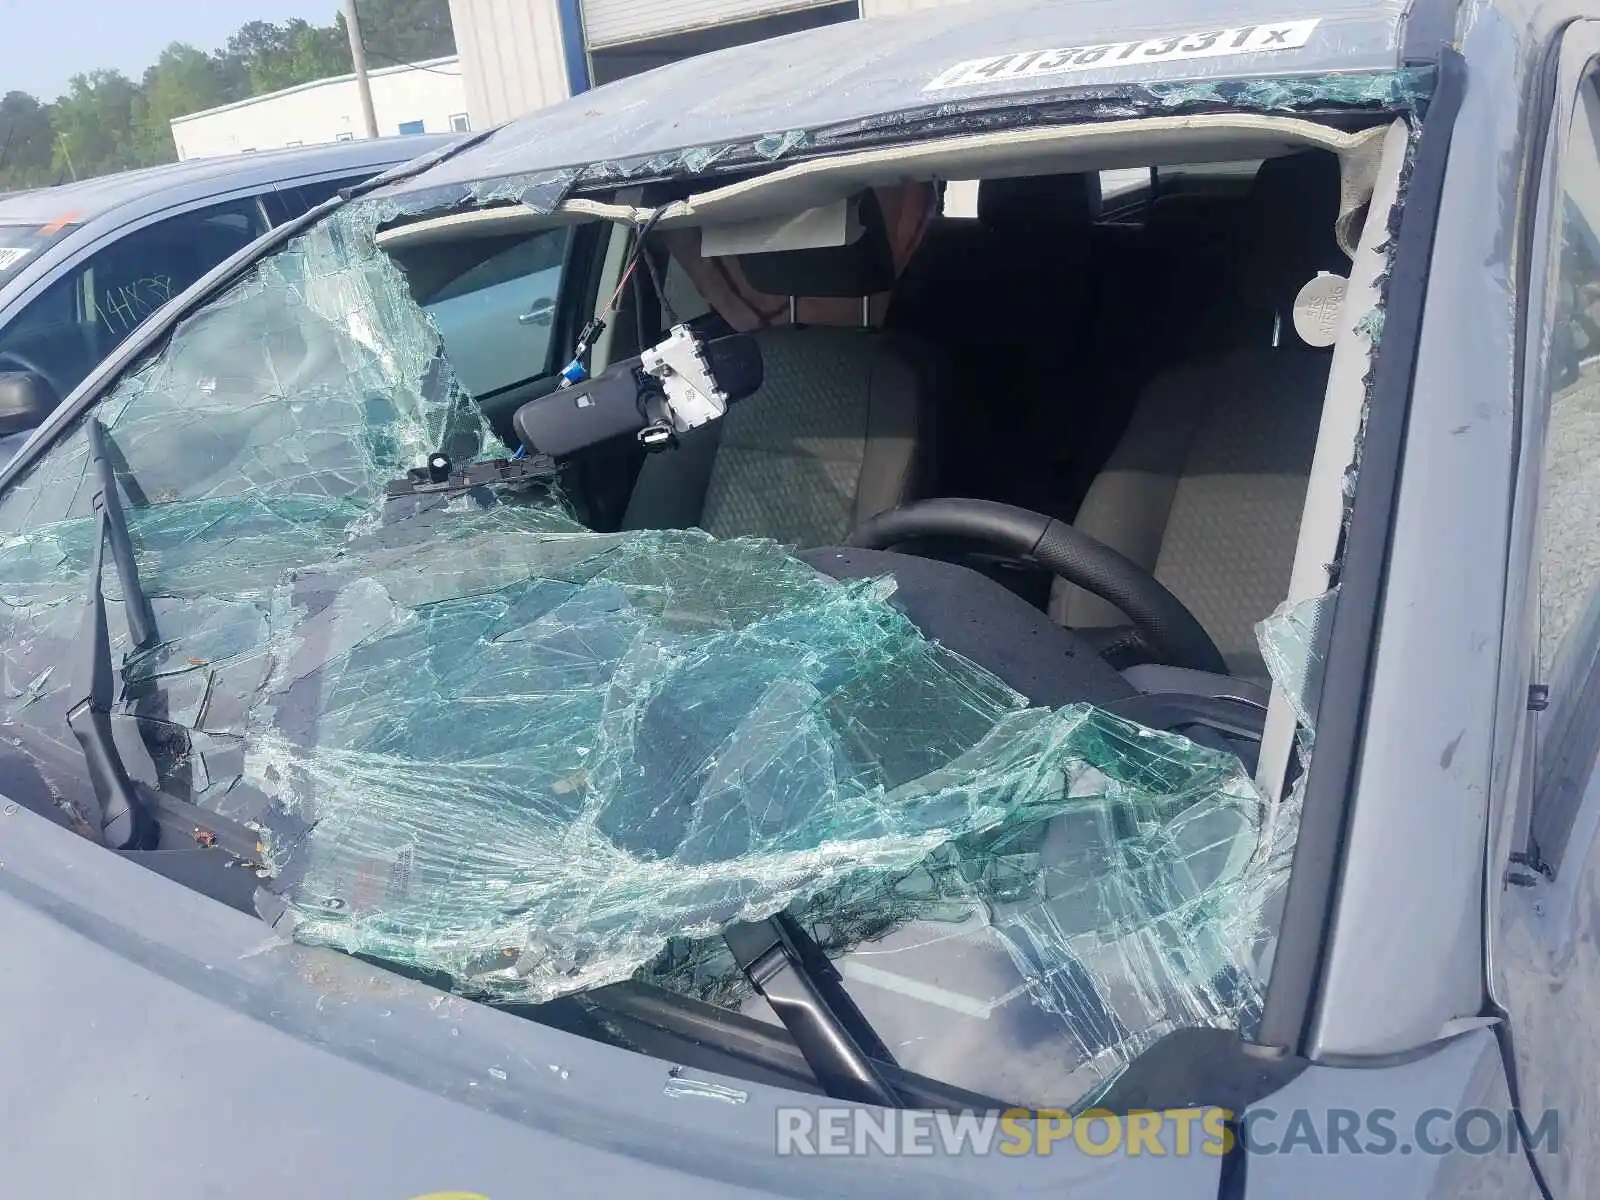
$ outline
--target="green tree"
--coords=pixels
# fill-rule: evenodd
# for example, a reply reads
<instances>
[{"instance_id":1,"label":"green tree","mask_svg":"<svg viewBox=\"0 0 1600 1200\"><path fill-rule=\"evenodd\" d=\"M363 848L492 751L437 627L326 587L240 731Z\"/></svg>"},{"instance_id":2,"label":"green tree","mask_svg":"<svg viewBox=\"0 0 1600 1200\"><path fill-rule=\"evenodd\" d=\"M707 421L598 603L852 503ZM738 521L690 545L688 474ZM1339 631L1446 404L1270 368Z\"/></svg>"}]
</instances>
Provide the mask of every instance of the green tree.
<instances>
[{"instance_id":1,"label":"green tree","mask_svg":"<svg viewBox=\"0 0 1600 1200\"><path fill-rule=\"evenodd\" d=\"M77 178L117 171L141 165L132 136L136 119L143 111L143 97L140 88L118 70L100 70L73 76L67 92L57 100L52 109L52 123L56 137L55 164Z\"/></svg>"},{"instance_id":2,"label":"green tree","mask_svg":"<svg viewBox=\"0 0 1600 1200\"><path fill-rule=\"evenodd\" d=\"M174 42L165 49L155 64L146 70L142 82L143 104L134 124L133 143L139 162L149 164L174 160L176 156L170 123L173 119L225 103L231 98L217 60L191 45Z\"/></svg>"},{"instance_id":3,"label":"green tree","mask_svg":"<svg viewBox=\"0 0 1600 1200\"><path fill-rule=\"evenodd\" d=\"M348 72L351 68L348 44L339 25L313 26L300 18L281 24L254 20L243 26L228 40L225 54L241 63L250 85L250 94L261 94Z\"/></svg>"},{"instance_id":4,"label":"green tree","mask_svg":"<svg viewBox=\"0 0 1600 1200\"><path fill-rule=\"evenodd\" d=\"M347 32L341 14L328 25L317 25L297 19L281 23L257 20L240 26L221 49L209 54L185 43L171 43L136 83L120 72L102 70L74 76L66 93L50 106L25 93L12 91L0 99L0 190L37 185L70 175L79 178L172 160L176 156L169 124L173 119L211 107L351 71ZM448 0L358 0L364 40L372 68L409 63L455 53Z\"/></svg>"},{"instance_id":5,"label":"green tree","mask_svg":"<svg viewBox=\"0 0 1600 1200\"><path fill-rule=\"evenodd\" d=\"M49 108L32 95L21 91L11 91L0 98L0 191L29 187L51 182L55 179L53 137Z\"/></svg>"},{"instance_id":6,"label":"green tree","mask_svg":"<svg viewBox=\"0 0 1600 1200\"><path fill-rule=\"evenodd\" d=\"M348 40L341 22L331 26L313 26L301 20L290 21L290 67L296 84L350 73L353 69Z\"/></svg>"},{"instance_id":7,"label":"green tree","mask_svg":"<svg viewBox=\"0 0 1600 1200\"><path fill-rule=\"evenodd\" d=\"M370 65L376 67L415 62L456 53L448 0L357 0L357 12ZM337 21L340 34L345 37L342 14Z\"/></svg>"}]
</instances>

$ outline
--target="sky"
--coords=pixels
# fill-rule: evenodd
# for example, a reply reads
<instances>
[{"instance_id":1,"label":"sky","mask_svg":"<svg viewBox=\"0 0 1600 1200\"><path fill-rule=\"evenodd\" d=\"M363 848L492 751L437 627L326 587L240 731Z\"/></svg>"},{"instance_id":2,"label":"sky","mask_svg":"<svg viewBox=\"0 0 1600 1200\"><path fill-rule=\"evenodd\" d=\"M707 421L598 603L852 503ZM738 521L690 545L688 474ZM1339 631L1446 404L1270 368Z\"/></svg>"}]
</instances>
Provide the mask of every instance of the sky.
<instances>
[{"instance_id":1,"label":"sky","mask_svg":"<svg viewBox=\"0 0 1600 1200\"><path fill-rule=\"evenodd\" d=\"M0 27L5 33L5 52L0 67L0 94L13 90L28 91L47 102L63 92L71 75L100 68L116 68L136 79L172 41L187 41L208 52L220 46L237 27L254 18L279 22L297 16L323 25L332 21L340 0L80 0L72 4L52 3L48 0L0 0Z\"/></svg>"}]
</instances>

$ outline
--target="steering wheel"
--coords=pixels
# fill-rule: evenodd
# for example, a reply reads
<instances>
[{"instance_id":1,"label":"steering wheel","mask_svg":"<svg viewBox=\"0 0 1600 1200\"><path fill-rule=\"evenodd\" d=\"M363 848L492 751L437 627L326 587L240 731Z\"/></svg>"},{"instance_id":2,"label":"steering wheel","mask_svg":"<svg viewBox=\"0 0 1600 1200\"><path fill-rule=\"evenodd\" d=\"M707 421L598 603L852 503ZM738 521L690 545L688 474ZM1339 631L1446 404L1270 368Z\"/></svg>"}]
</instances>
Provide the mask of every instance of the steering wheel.
<instances>
[{"instance_id":1,"label":"steering wheel","mask_svg":"<svg viewBox=\"0 0 1600 1200\"><path fill-rule=\"evenodd\" d=\"M941 498L916 502L865 521L851 535L848 545L861 549L883 550L918 539L940 538L980 543L1011 556L1030 559L1042 568L1098 596L1123 612L1168 665L1227 675L1227 665L1213 641L1190 611L1147 571L1113 549L1068 524L1033 511L986 500Z\"/></svg>"},{"instance_id":2,"label":"steering wheel","mask_svg":"<svg viewBox=\"0 0 1600 1200\"><path fill-rule=\"evenodd\" d=\"M54 377L29 358L11 349L0 350L0 370L5 370L7 363L13 364L13 369L38 376L48 384L54 392L58 401L65 398L65 394Z\"/></svg>"}]
</instances>

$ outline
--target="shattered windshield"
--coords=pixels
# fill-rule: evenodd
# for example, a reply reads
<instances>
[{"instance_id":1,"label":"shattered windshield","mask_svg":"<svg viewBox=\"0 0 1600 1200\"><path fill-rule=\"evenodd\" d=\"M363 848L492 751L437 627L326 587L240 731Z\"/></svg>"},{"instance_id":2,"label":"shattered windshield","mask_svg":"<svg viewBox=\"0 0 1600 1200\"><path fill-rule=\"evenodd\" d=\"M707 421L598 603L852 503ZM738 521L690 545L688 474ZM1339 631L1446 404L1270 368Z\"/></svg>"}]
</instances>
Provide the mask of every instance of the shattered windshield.
<instances>
[{"instance_id":1,"label":"shattered windshield","mask_svg":"<svg viewBox=\"0 0 1600 1200\"><path fill-rule=\"evenodd\" d=\"M396 503L385 486L441 448L459 461L507 455L442 352L438 328L373 237L385 210L357 201L305 232L192 317L99 403L160 637L132 655L116 580L105 580L122 681L111 725L131 772L145 784L259 831L264 882L294 937L440 976L461 993L495 1001L548 1001L632 977L730 1007L750 1006L750 991L718 935L731 924L790 911L832 956L867 946L883 956L845 970L894 980L907 1004L868 1013L894 1046L937 1037L943 1020L1028 1052L1030 1071L971 1081L1034 1104L1083 1100L1172 1029L1247 1025L1260 1005L1266 906L1287 873L1285 826L1233 756L1081 706L1038 710L984 669L925 637L892 602L893 579L836 583L772 542L682 530L594 533L546 486ZM85 825L95 804L65 713L83 695L78 645L95 534L83 428L62 437L0 500L0 581L7 775ZM894 966L894 951L936 938L963 945L972 980L916 980Z\"/></svg>"}]
</instances>

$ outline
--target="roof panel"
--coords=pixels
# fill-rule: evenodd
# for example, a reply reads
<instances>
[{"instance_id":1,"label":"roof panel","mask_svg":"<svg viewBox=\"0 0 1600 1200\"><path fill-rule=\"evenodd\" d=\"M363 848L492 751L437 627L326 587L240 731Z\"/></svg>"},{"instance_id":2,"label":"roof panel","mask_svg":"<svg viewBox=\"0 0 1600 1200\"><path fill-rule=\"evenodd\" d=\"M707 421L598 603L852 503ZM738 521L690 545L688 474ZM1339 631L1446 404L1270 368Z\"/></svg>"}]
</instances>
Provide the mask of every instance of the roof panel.
<instances>
[{"instance_id":1,"label":"roof panel","mask_svg":"<svg viewBox=\"0 0 1600 1200\"><path fill-rule=\"evenodd\" d=\"M1080 86L1386 69L1397 66L1405 0L1186 0L988 0L976 3L843 23L701 56L618 82L516 120L482 144L395 188L406 191L694 147L709 146L920 108ZM1070 69L971 77L955 86L928 88L963 62L1038 54L1031 63L1057 64L1067 50L1075 51ZM1241 31L1295 23L1305 25L1305 35L1276 40L1263 31L1243 38L1236 53L1229 44ZM1130 44L1141 48L1122 57L1110 52L1086 59L1083 51ZM1204 53L1192 52L1209 36Z\"/></svg>"},{"instance_id":2,"label":"roof panel","mask_svg":"<svg viewBox=\"0 0 1600 1200\"><path fill-rule=\"evenodd\" d=\"M71 213L76 221L86 221L122 205L175 190L204 189L208 184L221 191L349 168L353 172L379 169L405 161L450 142L460 135L414 135L390 137L233 156L197 159L119 173L0 197L0 224L46 224Z\"/></svg>"}]
</instances>

